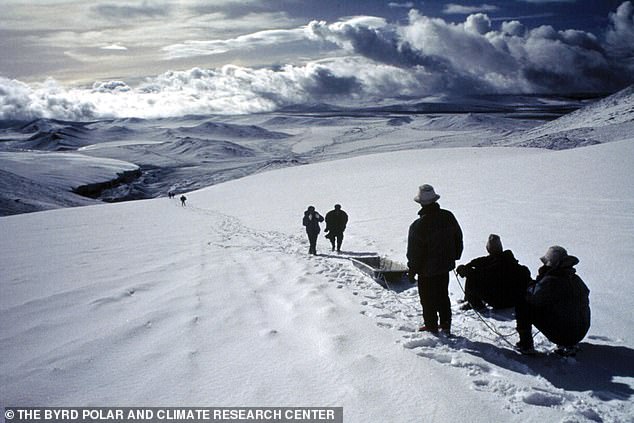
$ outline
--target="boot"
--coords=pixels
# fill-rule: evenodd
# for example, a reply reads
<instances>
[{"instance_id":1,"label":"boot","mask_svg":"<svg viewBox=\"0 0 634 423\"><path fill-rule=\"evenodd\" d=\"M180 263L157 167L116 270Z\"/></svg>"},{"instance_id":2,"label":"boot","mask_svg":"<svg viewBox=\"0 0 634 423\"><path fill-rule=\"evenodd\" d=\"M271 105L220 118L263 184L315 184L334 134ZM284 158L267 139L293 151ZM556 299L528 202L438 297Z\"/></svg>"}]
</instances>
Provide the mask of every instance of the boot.
<instances>
[{"instance_id":1,"label":"boot","mask_svg":"<svg viewBox=\"0 0 634 423\"><path fill-rule=\"evenodd\" d=\"M451 323L449 322L445 322L447 323L441 323L439 326L442 334L449 336L451 335Z\"/></svg>"},{"instance_id":2,"label":"boot","mask_svg":"<svg viewBox=\"0 0 634 423\"><path fill-rule=\"evenodd\" d=\"M532 333L531 329L517 329L520 339L516 346L517 350L524 355L535 355L536 351L534 348Z\"/></svg>"},{"instance_id":3,"label":"boot","mask_svg":"<svg viewBox=\"0 0 634 423\"><path fill-rule=\"evenodd\" d=\"M558 345L554 352L559 355L563 357L575 357L577 352L579 351L579 349L578 345L570 346L564 346Z\"/></svg>"},{"instance_id":4,"label":"boot","mask_svg":"<svg viewBox=\"0 0 634 423\"><path fill-rule=\"evenodd\" d=\"M418 330L420 332L429 332L433 334L437 334L438 332L438 328L425 325L421 326Z\"/></svg>"}]
</instances>

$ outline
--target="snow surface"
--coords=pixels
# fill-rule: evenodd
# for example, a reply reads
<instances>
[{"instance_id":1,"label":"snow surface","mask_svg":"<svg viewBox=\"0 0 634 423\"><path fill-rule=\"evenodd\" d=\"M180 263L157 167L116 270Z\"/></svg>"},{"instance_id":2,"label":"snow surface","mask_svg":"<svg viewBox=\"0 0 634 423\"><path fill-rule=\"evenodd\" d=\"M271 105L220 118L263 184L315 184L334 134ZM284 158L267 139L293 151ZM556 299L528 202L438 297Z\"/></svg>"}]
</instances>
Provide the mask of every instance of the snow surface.
<instances>
[{"instance_id":1,"label":"snow surface","mask_svg":"<svg viewBox=\"0 0 634 423\"><path fill-rule=\"evenodd\" d=\"M19 176L26 177L34 181L55 187L70 190L79 186L102 182L114 179L121 174L138 170L137 165L119 160L103 158L96 158L79 154L70 153L42 152L33 151L25 152L0 152L0 165L3 170Z\"/></svg>"},{"instance_id":2,"label":"snow surface","mask_svg":"<svg viewBox=\"0 0 634 423\"><path fill-rule=\"evenodd\" d=\"M104 405L343 406L345 422L517 421L632 422L634 386L634 326L631 276L634 272L634 191L631 168L634 138L607 144L559 152L532 149L464 148L390 152L271 171L189 193L186 208L176 200L160 199L58 210L0 218L2 283L0 305L0 404L5 405ZM463 294L452 276L455 340L415 332L421 320L416 288L408 285L384 289L355 268L346 257L375 253L404 262L407 228L419 210L412 199L420 183L433 183L441 197L440 204L454 212L465 232L464 262L483 253L487 234L500 233L504 245L535 272L539 258L551 244L561 244L580 258L579 273L590 287L593 324L577 358L520 357L471 313L458 311L456 302ZM317 257L310 257L300 221L304 208L311 203L323 214L337 201L351 216L342 255L329 253L326 239L320 238ZM513 319L505 311L485 318L514 344ZM540 335L535 336L538 350L547 351L553 347Z\"/></svg>"},{"instance_id":3,"label":"snow surface","mask_svg":"<svg viewBox=\"0 0 634 423\"><path fill-rule=\"evenodd\" d=\"M203 116L152 120L128 119L93 122L69 122L42 120L2 131L5 141L0 143L2 169L29 179L32 172L33 181L46 186L60 197L81 183L76 173L82 173L81 158L86 162L103 160L103 167L114 160L121 166L138 166L141 171L141 177L116 189L104 192L102 198L152 198L166 195L168 191L190 191L270 169L380 152L408 149L484 145L499 141L510 133L522 131L537 125L536 121L508 118L502 116L488 117L480 115L408 116L384 116L294 115L275 114L226 117ZM0 200L8 199L7 214L12 214L11 206L16 199L22 203L40 199L40 194L0 180ZM24 163L25 158L35 158L44 164L60 162L57 170L41 178L42 171L34 167L18 172L10 162ZM112 179L112 174L92 172L93 182L106 182ZM63 163L59 158L74 157L76 161ZM234 123L217 122L218 119L234 120ZM24 140L24 132L31 135ZM12 213L25 211L19 208ZM69 203L60 203L65 208Z\"/></svg>"},{"instance_id":4,"label":"snow surface","mask_svg":"<svg viewBox=\"0 0 634 423\"><path fill-rule=\"evenodd\" d=\"M511 145L557 149L565 149L607 142L617 139L622 139L634 133L634 86L630 86L608 97L595 102L543 125L538 126L517 135L516 140L506 144Z\"/></svg>"},{"instance_id":5,"label":"snow surface","mask_svg":"<svg viewBox=\"0 0 634 423\"><path fill-rule=\"evenodd\" d=\"M187 194L187 206L165 198L0 217L0 406L343 406L345 422L632 422L634 418L634 326L631 276L634 272L634 210L632 112L633 92L627 90L545 125L494 115L469 114L346 116L268 114L234 117L223 123L214 118L189 117L152 121L129 119L83 123L42 120L3 132L0 177L2 208L15 211L94 204L67 191L73 186L107 180L125 170L157 168L144 188L156 193L175 179L177 189L219 183ZM441 196L440 205L455 213L466 235L462 264L485 253L487 235L494 232L535 275L540 257L550 245L559 244L581 260L577 271L591 289L592 326L576 358L520 356L509 347L517 341L512 310L489 312L480 320L475 313L459 311L462 281L451 276L454 339L416 332L422 318L416 287L404 281L385 289L352 265L350 258L376 254L405 263L407 229L419 209L412 199L422 183L432 183ZM308 204L324 214L339 202L351 217L341 254L331 253L324 237L319 240L317 257L310 256L300 217ZM536 349L547 353L554 347L536 331ZM512 145L550 148L482 147L489 145ZM298 162L311 164L275 170Z\"/></svg>"}]
</instances>

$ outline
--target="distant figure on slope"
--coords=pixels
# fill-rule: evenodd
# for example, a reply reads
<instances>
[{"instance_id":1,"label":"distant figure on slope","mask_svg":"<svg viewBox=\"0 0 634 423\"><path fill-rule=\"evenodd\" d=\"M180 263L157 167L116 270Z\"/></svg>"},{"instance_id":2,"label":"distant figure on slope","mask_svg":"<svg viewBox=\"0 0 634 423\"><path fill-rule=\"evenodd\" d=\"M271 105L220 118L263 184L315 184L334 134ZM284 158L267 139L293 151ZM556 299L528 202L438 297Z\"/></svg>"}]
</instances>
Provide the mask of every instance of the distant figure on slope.
<instances>
[{"instance_id":1,"label":"distant figure on slope","mask_svg":"<svg viewBox=\"0 0 634 423\"><path fill-rule=\"evenodd\" d=\"M423 311L424 325L419 330L437 333L439 328L446 334L450 334L451 326L451 306L448 292L449 278L449 273L455 266L455 261L460 258L463 250L463 238L461 229L453 214L447 210L441 209L437 202L440 196L436 194L432 186L426 184L419 187L419 191L413 200L420 204L419 218L410 225L408 236L407 255L410 281L414 281L417 274L420 300Z\"/></svg>"},{"instance_id":2,"label":"distant figure on slope","mask_svg":"<svg viewBox=\"0 0 634 423\"><path fill-rule=\"evenodd\" d=\"M325 232L327 233L326 238L328 238L332 245L332 252L336 247L337 252L340 252L346 227L348 220L348 216L346 212L341 209L341 205L336 204L333 209L327 213L325 219L326 225Z\"/></svg>"},{"instance_id":3,"label":"distant figure on slope","mask_svg":"<svg viewBox=\"0 0 634 423\"><path fill-rule=\"evenodd\" d=\"M485 248L489 254L486 256L475 258L465 265L457 266L457 273L461 276L466 278L465 287L465 298L466 302L460 309L467 310L473 309L480 310L486 309L486 303L495 309L513 307L518 303L519 297L523 296L530 280L530 271L526 266L520 265L511 250L504 250L499 235L490 234Z\"/></svg>"},{"instance_id":4,"label":"distant figure on slope","mask_svg":"<svg viewBox=\"0 0 634 423\"><path fill-rule=\"evenodd\" d=\"M528 287L524 303L519 307L517 317L517 328L520 338L517 347L524 354L534 353L532 333L532 325L542 332L544 336L559 347L554 351L562 355L574 355L577 349L577 345L585 336L589 330L591 317L589 302L589 289L577 274L573 266L579 263L579 258L569 255L563 247L552 245L541 259L543 266L539 269L536 281L531 283Z\"/></svg>"},{"instance_id":5,"label":"distant figure on slope","mask_svg":"<svg viewBox=\"0 0 634 423\"><path fill-rule=\"evenodd\" d=\"M184 206L186 205L186 201L187 199L185 195L183 195L180 197L181 205Z\"/></svg>"},{"instance_id":6,"label":"distant figure on slope","mask_svg":"<svg viewBox=\"0 0 634 423\"><path fill-rule=\"evenodd\" d=\"M309 254L317 255L316 246L318 235L320 232L320 227L319 223L324 221L324 218L316 211L314 206L309 206L304 213L303 224L306 228L307 235L309 240Z\"/></svg>"},{"instance_id":7,"label":"distant figure on slope","mask_svg":"<svg viewBox=\"0 0 634 423\"><path fill-rule=\"evenodd\" d=\"M175 197L175 193L174 192L170 190L169 192L168 190L168 198L171 199Z\"/></svg>"}]
</instances>

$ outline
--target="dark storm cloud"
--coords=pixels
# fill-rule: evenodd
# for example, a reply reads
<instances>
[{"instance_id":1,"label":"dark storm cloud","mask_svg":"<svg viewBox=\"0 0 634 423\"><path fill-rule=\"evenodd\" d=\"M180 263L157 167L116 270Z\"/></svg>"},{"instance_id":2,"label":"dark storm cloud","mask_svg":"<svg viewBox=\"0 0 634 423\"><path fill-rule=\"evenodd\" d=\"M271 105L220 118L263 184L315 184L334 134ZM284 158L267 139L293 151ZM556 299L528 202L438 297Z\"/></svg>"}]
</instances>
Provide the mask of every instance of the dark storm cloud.
<instances>
[{"instance_id":1,"label":"dark storm cloud","mask_svg":"<svg viewBox=\"0 0 634 423\"><path fill-rule=\"evenodd\" d=\"M470 15L461 25L434 18L430 18L415 11L410 12L409 24L397 27L373 22L369 25L360 20L329 25L322 22L313 22L307 27L313 36L335 43L352 52L377 62L400 67L423 67L427 72L443 74L445 83L440 90L465 89L474 92L489 90L500 92L514 91L603 92L615 90L633 81L631 68L614 59L616 52L621 59L633 44L628 42L633 33L631 2L625 2L611 17L612 25L608 32L607 42L603 42L595 35L579 30L556 30L550 26L540 26L529 31L518 21L504 22L499 29L493 29L491 21L486 14Z\"/></svg>"},{"instance_id":2,"label":"dark storm cloud","mask_svg":"<svg viewBox=\"0 0 634 423\"><path fill-rule=\"evenodd\" d=\"M329 69L319 67L312 75L306 86L307 91L312 95L324 96L325 95L349 95L349 94L361 92L361 85L356 77L352 76L340 77L342 76L337 76Z\"/></svg>"}]
</instances>

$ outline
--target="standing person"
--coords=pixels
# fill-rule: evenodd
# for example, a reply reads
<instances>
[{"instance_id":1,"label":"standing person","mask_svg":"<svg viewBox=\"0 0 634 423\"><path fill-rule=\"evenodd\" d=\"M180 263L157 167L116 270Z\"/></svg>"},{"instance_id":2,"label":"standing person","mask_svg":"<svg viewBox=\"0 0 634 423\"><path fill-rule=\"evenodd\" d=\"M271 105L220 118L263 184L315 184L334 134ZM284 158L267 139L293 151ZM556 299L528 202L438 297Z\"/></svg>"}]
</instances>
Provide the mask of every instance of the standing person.
<instances>
[{"instance_id":1,"label":"standing person","mask_svg":"<svg viewBox=\"0 0 634 423\"><path fill-rule=\"evenodd\" d=\"M332 245L332 251L335 251L335 243L337 252L341 252L341 246L343 241L344 233L348 220L348 216L346 212L341 209L341 205L336 204L333 209L327 213L325 218L326 226L325 232L327 233L326 237L329 239Z\"/></svg>"},{"instance_id":2,"label":"standing person","mask_svg":"<svg viewBox=\"0 0 634 423\"><path fill-rule=\"evenodd\" d=\"M460 258L463 250L463 238L462 231L455 217L450 211L441 209L437 201L440 197L431 185L426 184L419 187L419 191L413 200L421 205L419 213L419 218L412 223L409 229L407 255L410 280L414 280L417 274L420 300L423 311L424 325L418 330L437 333L439 328L446 334L451 334L451 307L448 290L449 280L449 272L455 268L455 261Z\"/></svg>"},{"instance_id":3,"label":"standing person","mask_svg":"<svg viewBox=\"0 0 634 423\"><path fill-rule=\"evenodd\" d=\"M586 335L590 327L591 315L589 304L589 290L583 281L576 273L575 265L579 263L579 258L567 254L566 249L560 246L551 246L541 259L543 266L539 268L536 280L529 285L526 294L525 302L516 317L517 321L517 328L520 338L517 347L522 354L534 354L532 331L532 324L549 340L557 345L556 353L563 355L574 355L577 349L577 345Z\"/></svg>"},{"instance_id":4,"label":"standing person","mask_svg":"<svg viewBox=\"0 0 634 423\"><path fill-rule=\"evenodd\" d=\"M304 213L303 222L303 226L305 226L309 241L309 254L317 255L316 246L318 235L320 232L320 227L319 223L324 221L324 218L316 211L314 206L309 206Z\"/></svg>"},{"instance_id":5,"label":"standing person","mask_svg":"<svg viewBox=\"0 0 634 423\"><path fill-rule=\"evenodd\" d=\"M185 204L187 199L185 195L183 195L180 197L181 205L183 206L187 205Z\"/></svg>"},{"instance_id":6,"label":"standing person","mask_svg":"<svg viewBox=\"0 0 634 423\"><path fill-rule=\"evenodd\" d=\"M499 236L491 233L486 244L487 256L477 257L465 265L459 265L456 270L459 275L466 278L465 287L465 303L460 309L465 310L485 310L487 304L495 309L502 308L508 308L516 306L519 297L524 295L530 279L530 270L525 266L521 265L510 250L504 250Z\"/></svg>"}]
</instances>

